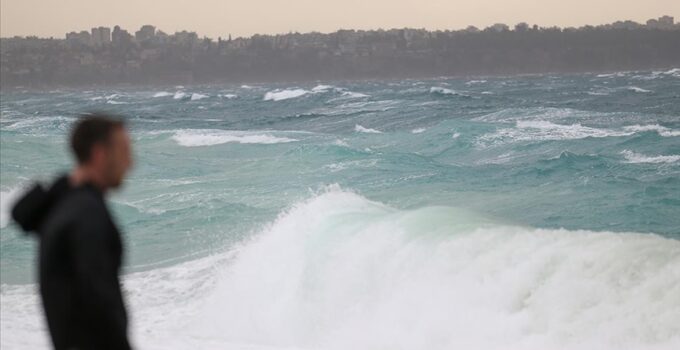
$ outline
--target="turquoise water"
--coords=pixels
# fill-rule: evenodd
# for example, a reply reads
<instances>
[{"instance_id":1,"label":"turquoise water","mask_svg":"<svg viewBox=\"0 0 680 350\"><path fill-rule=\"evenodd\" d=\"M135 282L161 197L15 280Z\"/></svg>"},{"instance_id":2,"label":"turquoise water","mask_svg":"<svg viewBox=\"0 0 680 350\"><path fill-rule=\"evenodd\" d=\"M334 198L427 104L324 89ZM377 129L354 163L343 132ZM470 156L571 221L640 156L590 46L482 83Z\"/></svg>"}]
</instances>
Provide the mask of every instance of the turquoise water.
<instances>
[{"instance_id":1,"label":"turquoise water","mask_svg":"<svg viewBox=\"0 0 680 350\"><path fill-rule=\"evenodd\" d=\"M126 286L132 306L134 338L146 348L235 348L239 346L313 348L501 348L590 347L672 348L680 343L680 242L680 70L582 75L279 84L92 89L41 92L14 90L2 92L0 128L0 188L2 192L0 226L3 335L3 347L31 348L44 346L44 337L27 344L25 334L40 333L33 281L35 242L21 235L7 217L10 204L31 179L48 179L71 166L65 139L76 114L90 110L107 110L127 116L134 141L136 165L123 190L111 196L111 207L124 230L127 249Z\"/></svg>"}]
</instances>

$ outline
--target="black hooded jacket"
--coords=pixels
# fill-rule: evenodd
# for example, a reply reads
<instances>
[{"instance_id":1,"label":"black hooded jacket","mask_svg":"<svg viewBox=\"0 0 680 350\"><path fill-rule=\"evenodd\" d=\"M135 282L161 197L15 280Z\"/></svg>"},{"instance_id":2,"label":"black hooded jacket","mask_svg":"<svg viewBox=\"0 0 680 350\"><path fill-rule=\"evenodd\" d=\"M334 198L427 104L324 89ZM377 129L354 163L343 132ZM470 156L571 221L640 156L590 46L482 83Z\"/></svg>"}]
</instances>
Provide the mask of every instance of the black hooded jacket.
<instances>
[{"instance_id":1,"label":"black hooded jacket","mask_svg":"<svg viewBox=\"0 0 680 350\"><path fill-rule=\"evenodd\" d=\"M120 234L112 220L101 192L92 185L70 186L67 176L62 176L47 191L39 185L34 186L17 202L12 210L12 216L25 232L35 232L40 239L39 275L40 289L47 322L55 349L130 349L127 334L127 317L119 282L119 271L121 266L122 246Z\"/></svg>"}]
</instances>

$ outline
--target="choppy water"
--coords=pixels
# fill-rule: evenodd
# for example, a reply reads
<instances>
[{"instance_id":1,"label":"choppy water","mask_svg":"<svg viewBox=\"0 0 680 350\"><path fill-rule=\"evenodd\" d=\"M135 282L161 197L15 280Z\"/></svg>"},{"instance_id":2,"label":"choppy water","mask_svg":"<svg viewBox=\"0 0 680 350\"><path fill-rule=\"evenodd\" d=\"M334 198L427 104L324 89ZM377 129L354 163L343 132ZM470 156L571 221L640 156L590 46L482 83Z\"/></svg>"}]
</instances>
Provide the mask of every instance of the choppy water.
<instances>
[{"instance_id":1,"label":"choppy water","mask_svg":"<svg viewBox=\"0 0 680 350\"><path fill-rule=\"evenodd\" d=\"M670 71L560 76L348 82L276 85L128 88L39 92L14 90L1 93L0 145L1 348L33 349L47 346L33 283L35 241L22 237L7 217L10 204L31 178L47 179L70 166L65 137L78 112L106 109L129 117L137 164L124 190L112 196L112 208L125 232L127 246L125 286L131 308L133 341L144 349L302 348L307 349L413 349L678 348L680 342L680 69Z\"/></svg>"}]
</instances>

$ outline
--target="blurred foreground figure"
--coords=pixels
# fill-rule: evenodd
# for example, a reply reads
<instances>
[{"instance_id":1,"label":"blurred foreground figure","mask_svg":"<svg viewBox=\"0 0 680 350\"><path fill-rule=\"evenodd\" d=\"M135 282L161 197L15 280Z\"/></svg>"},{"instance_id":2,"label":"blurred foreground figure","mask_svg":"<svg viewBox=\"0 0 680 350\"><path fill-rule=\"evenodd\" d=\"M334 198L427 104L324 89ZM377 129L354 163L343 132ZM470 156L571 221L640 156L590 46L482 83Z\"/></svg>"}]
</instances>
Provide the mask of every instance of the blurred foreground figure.
<instances>
[{"instance_id":1,"label":"blurred foreground figure","mask_svg":"<svg viewBox=\"0 0 680 350\"><path fill-rule=\"evenodd\" d=\"M122 120L100 114L85 116L75 124L71 137L71 147L78 163L70 174L59 177L48 190L36 184L12 209L13 219L27 232L35 232L40 239L39 273L40 290L48 326L55 349L130 349L127 334L127 316L119 281L119 274L123 249L120 234L110 215L104 199L105 192L120 186L126 173L131 166L131 149L129 136Z\"/></svg>"}]
</instances>

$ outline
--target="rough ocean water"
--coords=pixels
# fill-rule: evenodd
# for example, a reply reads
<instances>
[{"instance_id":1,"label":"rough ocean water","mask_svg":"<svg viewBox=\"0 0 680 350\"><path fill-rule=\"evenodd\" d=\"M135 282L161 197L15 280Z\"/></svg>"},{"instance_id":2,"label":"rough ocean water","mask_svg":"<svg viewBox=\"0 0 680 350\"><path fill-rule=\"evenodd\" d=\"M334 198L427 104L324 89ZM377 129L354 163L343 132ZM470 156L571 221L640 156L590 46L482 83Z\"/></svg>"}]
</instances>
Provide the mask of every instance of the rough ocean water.
<instances>
[{"instance_id":1,"label":"rough ocean water","mask_svg":"<svg viewBox=\"0 0 680 350\"><path fill-rule=\"evenodd\" d=\"M49 347L35 286L35 240L20 234L8 215L11 204L32 179L48 180L71 165L65 137L76 115L89 110L110 110L129 118L137 164L123 190L111 196L111 208L124 230L127 249L124 284L130 311L132 341L141 349L680 349L680 69L599 74L284 84L185 86L39 91L2 90L0 128L0 227L1 267L0 344L3 349L45 349Z\"/></svg>"}]
</instances>

